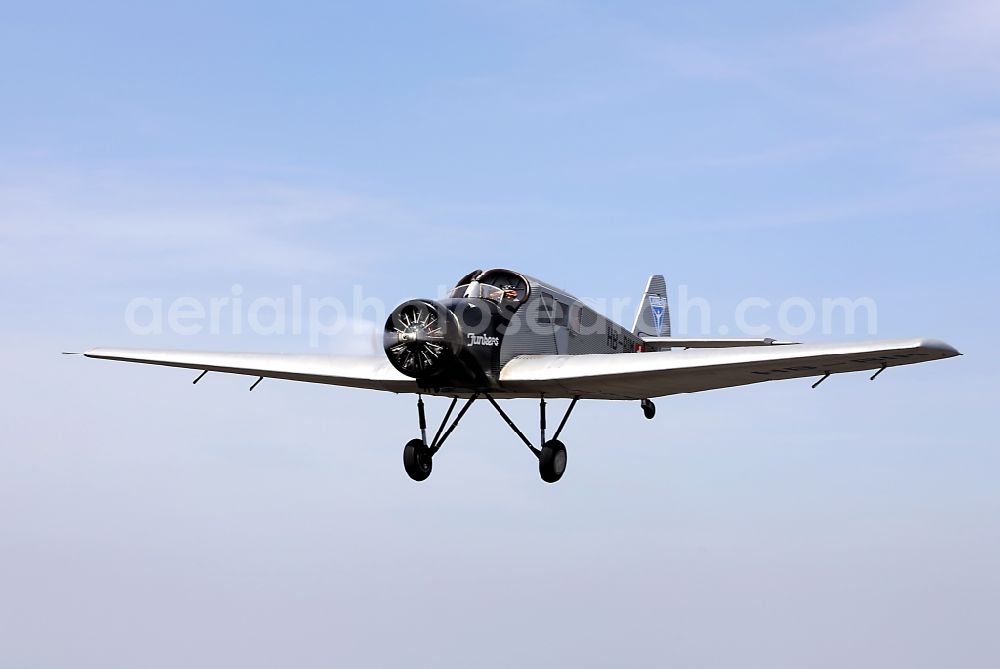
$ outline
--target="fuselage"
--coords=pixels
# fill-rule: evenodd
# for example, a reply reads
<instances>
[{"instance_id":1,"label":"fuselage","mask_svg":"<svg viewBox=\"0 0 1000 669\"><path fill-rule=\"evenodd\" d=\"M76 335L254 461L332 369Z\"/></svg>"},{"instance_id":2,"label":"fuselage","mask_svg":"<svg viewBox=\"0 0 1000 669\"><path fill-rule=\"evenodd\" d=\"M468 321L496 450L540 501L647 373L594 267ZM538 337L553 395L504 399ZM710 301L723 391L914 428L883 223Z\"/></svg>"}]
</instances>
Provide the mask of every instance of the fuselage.
<instances>
[{"instance_id":1,"label":"fuselage","mask_svg":"<svg viewBox=\"0 0 1000 669\"><path fill-rule=\"evenodd\" d=\"M385 323L384 346L387 357L398 370L416 379L420 386L435 392L463 390L500 390L499 379L502 367L514 357L528 355L573 355L603 353L630 353L643 351L643 341L624 327L600 314L569 293L529 276L503 269L472 272L462 278L443 300L422 299L405 302L394 310Z\"/></svg>"}]
</instances>

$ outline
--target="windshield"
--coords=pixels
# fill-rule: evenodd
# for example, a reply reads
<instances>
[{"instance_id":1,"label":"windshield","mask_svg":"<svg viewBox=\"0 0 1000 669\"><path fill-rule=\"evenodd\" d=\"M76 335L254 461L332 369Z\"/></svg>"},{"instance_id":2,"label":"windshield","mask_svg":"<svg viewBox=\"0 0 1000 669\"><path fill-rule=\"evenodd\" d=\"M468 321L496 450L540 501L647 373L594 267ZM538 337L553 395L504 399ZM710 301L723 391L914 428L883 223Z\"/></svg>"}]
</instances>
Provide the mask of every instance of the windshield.
<instances>
[{"instance_id":1,"label":"windshield","mask_svg":"<svg viewBox=\"0 0 1000 669\"><path fill-rule=\"evenodd\" d=\"M449 298L477 298L488 299L499 303L504 296L504 292L501 288L488 284L476 282L457 286L450 291L448 295Z\"/></svg>"},{"instance_id":2,"label":"windshield","mask_svg":"<svg viewBox=\"0 0 1000 669\"><path fill-rule=\"evenodd\" d=\"M447 296L449 298L463 298L470 284L463 284L455 287L451 289Z\"/></svg>"}]
</instances>

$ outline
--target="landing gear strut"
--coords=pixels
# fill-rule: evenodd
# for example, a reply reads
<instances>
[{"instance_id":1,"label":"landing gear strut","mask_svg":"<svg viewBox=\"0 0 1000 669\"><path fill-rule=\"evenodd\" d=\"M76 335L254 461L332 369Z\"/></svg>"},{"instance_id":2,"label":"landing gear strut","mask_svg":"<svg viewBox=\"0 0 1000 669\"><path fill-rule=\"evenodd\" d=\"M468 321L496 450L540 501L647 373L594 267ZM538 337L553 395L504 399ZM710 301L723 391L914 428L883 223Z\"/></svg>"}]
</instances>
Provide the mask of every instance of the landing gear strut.
<instances>
[{"instance_id":1,"label":"landing gear strut","mask_svg":"<svg viewBox=\"0 0 1000 669\"><path fill-rule=\"evenodd\" d=\"M502 409L493 397L487 392L476 392L467 400L447 430L444 429L458 401L457 397L453 399L432 441L428 445L426 419L422 397L418 397L417 407L421 437L410 440L404 447L403 455L404 469L411 479L418 481L426 481L432 470L433 457L453 431L475 400L482 394L497 411L510 428L514 431L538 459L540 476L546 483L554 483L560 479L565 471L567 462L567 453L564 445L558 438L579 399L579 396L573 398L551 440L546 440L546 403L543 396L540 400L540 449L533 446L531 442Z\"/></svg>"},{"instance_id":2,"label":"landing gear strut","mask_svg":"<svg viewBox=\"0 0 1000 669\"><path fill-rule=\"evenodd\" d=\"M479 393L474 393L466 402L448 429L444 429L458 401L458 397L453 399L431 443L427 443L426 417L422 397L418 395L418 415L421 438L411 440L404 446L403 455L404 468L409 477L415 481L423 481L431 475L433 457L453 431L472 404L478 397Z\"/></svg>"},{"instance_id":3,"label":"landing gear strut","mask_svg":"<svg viewBox=\"0 0 1000 669\"><path fill-rule=\"evenodd\" d=\"M566 447L557 439L580 397L574 397L569 406L551 440L546 441L546 403L543 395L540 400L540 437L541 449L535 448L528 439L506 414L490 394L484 393L487 399L497 411L507 424L536 456L539 462L539 474L543 481L550 483L555 483L561 478L566 469L567 459Z\"/></svg>"}]
</instances>

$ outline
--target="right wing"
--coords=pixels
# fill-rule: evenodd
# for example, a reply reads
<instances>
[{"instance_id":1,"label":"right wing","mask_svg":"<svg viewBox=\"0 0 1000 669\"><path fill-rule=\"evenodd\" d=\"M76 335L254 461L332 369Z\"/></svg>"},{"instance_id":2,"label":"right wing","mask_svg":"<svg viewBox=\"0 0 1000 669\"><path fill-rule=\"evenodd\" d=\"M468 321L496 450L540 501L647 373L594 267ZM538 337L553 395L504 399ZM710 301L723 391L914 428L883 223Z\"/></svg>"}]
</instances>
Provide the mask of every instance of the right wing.
<instances>
[{"instance_id":1,"label":"right wing","mask_svg":"<svg viewBox=\"0 0 1000 669\"><path fill-rule=\"evenodd\" d=\"M115 349L99 348L83 353L86 357L245 375L387 391L399 393L419 392L415 380L400 373L385 358L261 353L206 352L165 350Z\"/></svg>"}]
</instances>

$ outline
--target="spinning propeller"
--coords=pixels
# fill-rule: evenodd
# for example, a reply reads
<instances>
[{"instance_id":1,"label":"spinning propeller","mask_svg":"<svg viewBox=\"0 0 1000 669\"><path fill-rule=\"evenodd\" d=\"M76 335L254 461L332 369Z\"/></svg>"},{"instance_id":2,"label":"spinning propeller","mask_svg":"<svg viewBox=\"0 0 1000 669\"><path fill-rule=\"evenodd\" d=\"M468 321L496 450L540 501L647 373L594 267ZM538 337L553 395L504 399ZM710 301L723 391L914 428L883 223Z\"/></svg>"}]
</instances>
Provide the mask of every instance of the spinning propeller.
<instances>
[{"instance_id":1,"label":"spinning propeller","mask_svg":"<svg viewBox=\"0 0 1000 669\"><path fill-rule=\"evenodd\" d=\"M457 320L453 314L442 306L430 300L412 300L397 307L386 321L383 343L386 354L393 366L401 372L415 378L427 377L442 371L458 354L462 346L462 336Z\"/></svg>"}]
</instances>

